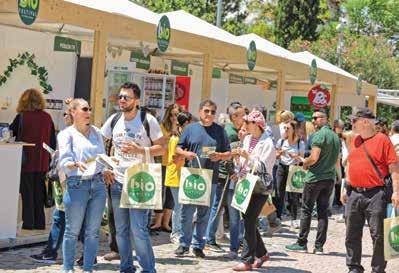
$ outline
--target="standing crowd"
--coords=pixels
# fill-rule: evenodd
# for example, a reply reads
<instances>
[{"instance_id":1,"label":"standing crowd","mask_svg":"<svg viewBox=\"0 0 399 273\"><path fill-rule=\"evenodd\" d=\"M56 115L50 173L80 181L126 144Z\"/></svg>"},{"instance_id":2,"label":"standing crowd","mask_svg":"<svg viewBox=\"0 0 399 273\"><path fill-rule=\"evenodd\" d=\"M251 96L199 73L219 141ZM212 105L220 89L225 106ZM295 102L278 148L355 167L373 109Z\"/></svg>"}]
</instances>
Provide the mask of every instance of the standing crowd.
<instances>
[{"instance_id":1,"label":"standing crowd","mask_svg":"<svg viewBox=\"0 0 399 273\"><path fill-rule=\"evenodd\" d=\"M358 108L351 118L351 131L338 119L332 129L329 124L328 113L323 109L314 110L311 123L300 113L295 115L289 111L279 111L276 125L268 124L262 112L256 109L250 111L239 102L231 102L224 115L228 116L220 125L216 121L217 104L210 100L205 100L199 104L198 121L176 103L168 106L161 122L140 106L141 90L135 83L126 83L119 88L119 112L111 115L99 129L91 124L91 109L87 101L80 99L70 99L64 115L65 128L56 136L51 118L44 110L44 98L35 88L25 91L20 100L17 115L10 127L19 140L37 144L34 150L24 152L28 162L23 164L20 189L23 203L23 229L44 229L45 176L48 170L49 154L41 148L43 141L56 150L54 156L57 160L55 167L64 186L63 207L57 207L53 213L53 224L46 247L41 253L31 256L36 262L55 263L58 249L62 246L64 272L73 272L78 239L83 245L83 254L76 262L86 272L92 272L96 260L101 224L105 210L108 218L110 252L104 258L108 260L120 260L120 272L129 273L136 272L132 250L143 272L150 273L156 272L151 237L159 232L170 232L170 240L177 245L174 255L183 257L191 251L196 257L205 258L204 248L219 252L221 248L217 243L217 234L224 221L223 214L228 215L230 247L229 258L236 259L241 250L240 263L234 267L233 271L247 271L261 267L270 257L261 236L274 228L278 228L286 214L291 220L291 226L299 232L297 240L285 248L289 251L306 252L312 216L316 216L318 221L316 238L313 253L322 254L327 237L328 223L333 205L343 204L342 218L346 223L346 262L350 273L362 273L364 269L361 264L361 247L362 229L367 219L373 241L372 273L385 273L386 262L384 258L383 225L388 202L395 208L399 208L399 121L393 122L391 131L367 108ZM162 161L162 210L153 211L137 208L124 208L120 206L126 169L146 161ZM211 169L210 206L179 203L180 174L183 167ZM245 213L231 205L236 198L236 187L245 177L257 176ZM99 154L108 154L118 167L109 169L97 160ZM276 212L261 216L262 209L273 204Z\"/></svg>"}]
</instances>

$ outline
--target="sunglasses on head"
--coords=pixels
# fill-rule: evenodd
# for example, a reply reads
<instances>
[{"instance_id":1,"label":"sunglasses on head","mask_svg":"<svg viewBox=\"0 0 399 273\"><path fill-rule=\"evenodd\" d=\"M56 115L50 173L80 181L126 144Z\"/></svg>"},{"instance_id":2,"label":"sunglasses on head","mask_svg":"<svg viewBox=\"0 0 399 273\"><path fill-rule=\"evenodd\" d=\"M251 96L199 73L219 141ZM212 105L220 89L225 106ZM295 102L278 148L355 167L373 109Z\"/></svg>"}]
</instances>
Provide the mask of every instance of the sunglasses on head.
<instances>
[{"instance_id":1,"label":"sunglasses on head","mask_svg":"<svg viewBox=\"0 0 399 273\"><path fill-rule=\"evenodd\" d=\"M204 113L207 114L215 115L216 114L216 110L204 109Z\"/></svg>"},{"instance_id":2,"label":"sunglasses on head","mask_svg":"<svg viewBox=\"0 0 399 273\"><path fill-rule=\"evenodd\" d=\"M118 96L119 100L123 99L127 101L133 99L133 97L126 95L120 95Z\"/></svg>"},{"instance_id":3,"label":"sunglasses on head","mask_svg":"<svg viewBox=\"0 0 399 273\"><path fill-rule=\"evenodd\" d=\"M91 113L92 109L91 107L83 107L80 109L84 112L89 112L90 111Z\"/></svg>"}]
</instances>

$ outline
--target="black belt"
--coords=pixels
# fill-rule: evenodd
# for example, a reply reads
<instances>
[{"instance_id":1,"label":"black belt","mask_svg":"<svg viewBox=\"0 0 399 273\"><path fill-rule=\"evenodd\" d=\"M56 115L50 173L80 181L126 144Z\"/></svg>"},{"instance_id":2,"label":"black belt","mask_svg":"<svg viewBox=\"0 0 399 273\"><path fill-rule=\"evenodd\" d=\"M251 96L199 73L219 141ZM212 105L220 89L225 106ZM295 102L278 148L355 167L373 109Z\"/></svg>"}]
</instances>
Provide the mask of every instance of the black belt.
<instances>
[{"instance_id":1,"label":"black belt","mask_svg":"<svg viewBox=\"0 0 399 273\"><path fill-rule=\"evenodd\" d=\"M378 189L382 189L385 187L381 186L377 186L377 187L368 188L362 187L351 187L352 190L358 193L363 193L373 191Z\"/></svg>"}]
</instances>

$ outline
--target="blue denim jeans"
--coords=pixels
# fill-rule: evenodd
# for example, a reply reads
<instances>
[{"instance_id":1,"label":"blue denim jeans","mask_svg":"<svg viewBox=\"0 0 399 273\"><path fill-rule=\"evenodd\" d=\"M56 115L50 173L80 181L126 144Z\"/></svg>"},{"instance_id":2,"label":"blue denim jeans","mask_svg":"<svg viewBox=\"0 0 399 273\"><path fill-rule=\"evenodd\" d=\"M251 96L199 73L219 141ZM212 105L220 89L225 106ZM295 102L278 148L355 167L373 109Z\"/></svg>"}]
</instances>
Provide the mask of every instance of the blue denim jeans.
<instances>
[{"instance_id":1,"label":"blue denim jeans","mask_svg":"<svg viewBox=\"0 0 399 273\"><path fill-rule=\"evenodd\" d=\"M63 250L64 270L73 270L77 240L83 224L85 224L84 245L84 256L83 271L92 271L94 260L96 256L99 242L99 232L106 199L106 190L102 174L97 174L91 179L83 180L77 176L68 177L66 181L67 186L64 194L65 218L65 231L63 243Z\"/></svg>"},{"instance_id":2,"label":"blue denim jeans","mask_svg":"<svg viewBox=\"0 0 399 273\"><path fill-rule=\"evenodd\" d=\"M189 205L183 204L181 207L181 228L182 233L179 238L179 242L181 246L189 248L191 244L193 248L203 250L205 246L205 239L204 239L209 218L210 210L208 206ZM211 200L214 200L214 195L216 191L216 184L212 184L211 195ZM197 218L193 229L193 215L197 210Z\"/></svg>"},{"instance_id":3,"label":"blue denim jeans","mask_svg":"<svg viewBox=\"0 0 399 273\"><path fill-rule=\"evenodd\" d=\"M123 185L115 181L111 188L111 195L114 212L117 243L121 260L120 265L120 272L127 273L132 273L136 271L136 268L133 264L132 246L130 238L130 234L132 234L137 258L143 273L155 273L155 259L152 247L148 226L148 219L150 211L145 209L134 209L120 208L120 202L122 189Z\"/></svg>"},{"instance_id":4,"label":"blue denim jeans","mask_svg":"<svg viewBox=\"0 0 399 273\"><path fill-rule=\"evenodd\" d=\"M220 215L216 215L219 204L221 202L223 191L224 185L219 183L216 186L215 194L211 200L211 205L209 219L206 231L206 243L209 244L216 244L216 239L215 234L217 230L219 223Z\"/></svg>"},{"instance_id":5,"label":"blue denim jeans","mask_svg":"<svg viewBox=\"0 0 399 273\"><path fill-rule=\"evenodd\" d=\"M230 244L230 251L238 252L240 246L240 242L242 242L244 237L244 223L240 216L240 212L236 209L231 206L232 200L234 194L234 190L233 189L229 189L227 195L227 201L229 217L229 222Z\"/></svg>"},{"instance_id":6,"label":"blue denim jeans","mask_svg":"<svg viewBox=\"0 0 399 273\"><path fill-rule=\"evenodd\" d=\"M174 200L174 207L172 215L172 228L171 237L175 235L180 236L181 232L181 218L180 220L181 214L181 205L178 201L178 196L179 188L177 187L170 187L171 192Z\"/></svg>"},{"instance_id":7,"label":"blue denim jeans","mask_svg":"<svg viewBox=\"0 0 399 273\"><path fill-rule=\"evenodd\" d=\"M65 227L65 212L57 209L53 209L53 221L49 235L48 240L46 247L43 252L44 253L49 256L57 258L57 254L58 250L62 243L64 235Z\"/></svg>"}]
</instances>

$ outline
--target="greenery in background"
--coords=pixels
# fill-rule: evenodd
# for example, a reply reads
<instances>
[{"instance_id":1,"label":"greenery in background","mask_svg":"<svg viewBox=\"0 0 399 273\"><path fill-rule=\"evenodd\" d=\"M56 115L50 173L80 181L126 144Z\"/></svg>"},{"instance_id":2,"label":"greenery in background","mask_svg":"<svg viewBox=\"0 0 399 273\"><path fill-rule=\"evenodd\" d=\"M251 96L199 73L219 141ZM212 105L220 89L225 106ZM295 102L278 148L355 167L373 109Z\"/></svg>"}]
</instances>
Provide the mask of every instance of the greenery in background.
<instances>
[{"instance_id":1,"label":"greenery in background","mask_svg":"<svg viewBox=\"0 0 399 273\"><path fill-rule=\"evenodd\" d=\"M318 34L316 31L320 21L318 17L319 11L319 0L279 0L277 6L275 24L274 32L275 32L276 43L288 49L290 42L299 38L310 41L317 40Z\"/></svg>"},{"instance_id":2,"label":"greenery in background","mask_svg":"<svg viewBox=\"0 0 399 273\"><path fill-rule=\"evenodd\" d=\"M215 25L216 23L217 0L140 0L130 0L157 13L172 12L170 11L184 10L210 23ZM246 0L224 0L223 3L222 24L222 28L236 35L241 35L246 33L247 28L245 24L245 20L248 16L248 12L245 8Z\"/></svg>"},{"instance_id":3,"label":"greenery in background","mask_svg":"<svg viewBox=\"0 0 399 273\"><path fill-rule=\"evenodd\" d=\"M22 54L18 54L17 58L13 59L9 59L9 64L7 68L0 77L0 86L4 85L11 76L14 70L19 66L26 65L31 71L31 75L37 76L40 85L43 89L43 94L47 94L53 90L52 86L48 82L48 72L44 66L40 67L36 64L35 60L35 55L28 52Z\"/></svg>"},{"instance_id":4,"label":"greenery in background","mask_svg":"<svg viewBox=\"0 0 399 273\"><path fill-rule=\"evenodd\" d=\"M387 120L389 125L392 124L393 121L399 119L399 108L389 105L377 103L377 117L385 117Z\"/></svg>"}]
</instances>

